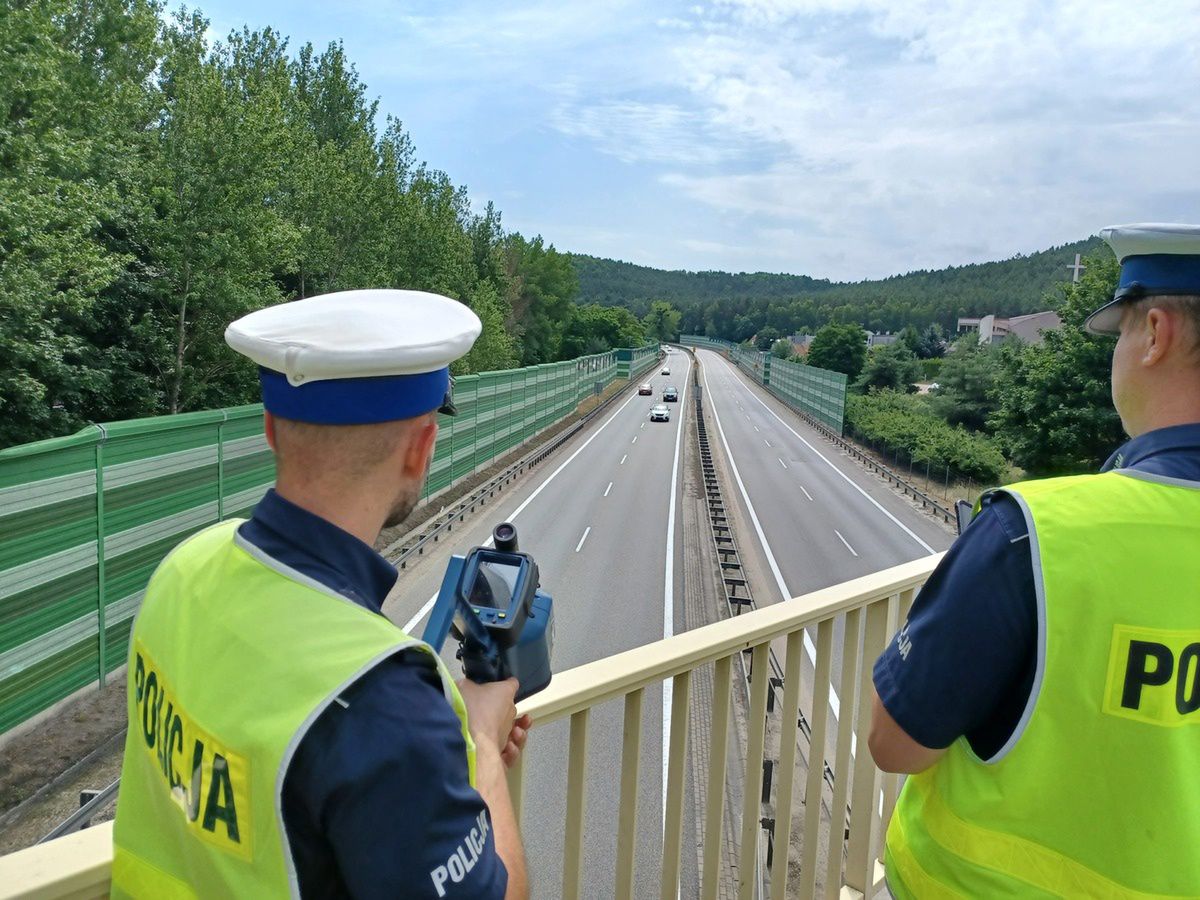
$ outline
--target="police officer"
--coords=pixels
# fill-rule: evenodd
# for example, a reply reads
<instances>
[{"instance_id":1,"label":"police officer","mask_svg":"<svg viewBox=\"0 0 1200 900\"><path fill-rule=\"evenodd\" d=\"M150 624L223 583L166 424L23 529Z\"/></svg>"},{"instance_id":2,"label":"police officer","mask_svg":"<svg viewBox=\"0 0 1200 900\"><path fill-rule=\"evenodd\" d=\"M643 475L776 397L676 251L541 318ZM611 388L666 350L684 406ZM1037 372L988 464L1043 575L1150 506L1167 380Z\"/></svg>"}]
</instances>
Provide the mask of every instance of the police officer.
<instances>
[{"instance_id":1,"label":"police officer","mask_svg":"<svg viewBox=\"0 0 1200 900\"><path fill-rule=\"evenodd\" d=\"M416 505L434 452L438 412L453 414L448 365L470 349L482 327L468 307L444 297L415 291L373 290L336 293L266 308L232 323L225 339L259 365L267 440L276 454L277 480L247 521L224 521L189 538L163 561L151 580L130 638L128 731L114 834L113 895L148 897L519 897L527 894L523 851L504 775L524 746L528 718L514 721L516 680L488 685L456 684L435 652L388 621L379 611L398 574L372 547L383 527L400 523ZM226 478L233 481L236 461L226 460Z\"/></svg>"},{"instance_id":2,"label":"police officer","mask_svg":"<svg viewBox=\"0 0 1200 900\"><path fill-rule=\"evenodd\" d=\"M1115 227L1100 232L1123 264L1115 297L1084 324L1091 333L1119 335L1112 363L1112 396L1130 440L1107 461L1100 474L1020 483L984 496L979 513L923 587L902 630L875 664L871 753L882 770L910 773L886 834L887 884L897 897L1090 896L1200 896L1200 723L1200 226L1147 224Z\"/></svg>"}]
</instances>

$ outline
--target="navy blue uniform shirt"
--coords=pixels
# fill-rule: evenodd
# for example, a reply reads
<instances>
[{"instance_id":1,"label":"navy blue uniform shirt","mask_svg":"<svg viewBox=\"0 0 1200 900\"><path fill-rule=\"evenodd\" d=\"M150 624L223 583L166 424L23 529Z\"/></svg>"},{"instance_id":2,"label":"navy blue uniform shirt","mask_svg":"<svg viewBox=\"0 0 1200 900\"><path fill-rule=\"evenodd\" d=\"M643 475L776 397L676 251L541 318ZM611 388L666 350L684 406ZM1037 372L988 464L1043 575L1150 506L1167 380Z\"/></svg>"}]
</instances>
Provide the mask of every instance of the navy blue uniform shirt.
<instances>
[{"instance_id":1,"label":"navy blue uniform shirt","mask_svg":"<svg viewBox=\"0 0 1200 900\"><path fill-rule=\"evenodd\" d=\"M985 496L981 511L947 553L916 598L905 625L874 665L873 680L882 703L899 726L916 742L933 749L945 748L964 734L975 754L986 760L996 755L1014 732L1029 698L1036 667L1037 624L1033 566L1026 522L1016 501L1004 494ZM1106 463L1102 471L1122 468L1200 483L1200 423L1154 430L1127 442Z\"/></svg>"},{"instance_id":2,"label":"navy blue uniform shirt","mask_svg":"<svg viewBox=\"0 0 1200 900\"><path fill-rule=\"evenodd\" d=\"M303 897L341 898L449 897L502 898L507 886L507 871L496 853L489 815L481 796L469 785L465 748L458 718L444 697L438 671L423 652L406 650L382 663L358 680L321 714L299 744L284 781L282 803L284 825ZM291 503L270 490L238 533L272 559L378 614L398 572L369 546L323 519Z\"/></svg>"}]
</instances>

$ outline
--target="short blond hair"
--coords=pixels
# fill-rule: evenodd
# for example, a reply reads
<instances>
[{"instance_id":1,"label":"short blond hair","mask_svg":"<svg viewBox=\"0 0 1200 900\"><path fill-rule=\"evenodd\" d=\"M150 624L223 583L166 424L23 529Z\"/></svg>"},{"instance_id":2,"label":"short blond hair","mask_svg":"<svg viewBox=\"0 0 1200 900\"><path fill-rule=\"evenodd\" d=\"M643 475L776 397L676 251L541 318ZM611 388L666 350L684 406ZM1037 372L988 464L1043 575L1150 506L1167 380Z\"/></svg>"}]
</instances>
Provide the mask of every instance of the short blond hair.
<instances>
[{"instance_id":1,"label":"short blond hair","mask_svg":"<svg viewBox=\"0 0 1200 900\"><path fill-rule=\"evenodd\" d=\"M1192 346L1193 353L1200 357L1200 295L1160 295L1141 298L1131 305L1134 310L1143 315L1153 308L1163 308L1181 313L1183 319L1188 323L1191 330Z\"/></svg>"},{"instance_id":2,"label":"short blond hair","mask_svg":"<svg viewBox=\"0 0 1200 900\"><path fill-rule=\"evenodd\" d=\"M428 415L415 418L368 424L342 425L317 424L279 418L275 419L276 455L279 467L301 466L308 468L319 466L323 474L336 478L357 479L370 474L384 461L392 457L409 438L416 427L428 421Z\"/></svg>"}]
</instances>

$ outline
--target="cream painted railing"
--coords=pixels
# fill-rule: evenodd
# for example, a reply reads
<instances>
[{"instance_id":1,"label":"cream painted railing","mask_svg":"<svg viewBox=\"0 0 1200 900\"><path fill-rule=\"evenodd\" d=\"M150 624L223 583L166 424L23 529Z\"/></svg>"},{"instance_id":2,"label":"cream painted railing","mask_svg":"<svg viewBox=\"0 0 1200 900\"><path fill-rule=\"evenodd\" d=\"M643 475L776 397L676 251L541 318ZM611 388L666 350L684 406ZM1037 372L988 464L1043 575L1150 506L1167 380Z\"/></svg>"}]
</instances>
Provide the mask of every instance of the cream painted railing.
<instances>
[{"instance_id":1,"label":"cream painted railing","mask_svg":"<svg viewBox=\"0 0 1200 900\"><path fill-rule=\"evenodd\" d=\"M764 881L772 898L822 896L871 897L882 881L882 835L898 794L898 777L881 775L865 751L870 719L871 667L939 558L932 555L556 674L551 686L522 705L538 726L570 718L562 897L584 897L583 876L586 765L590 710L609 700L625 701L616 862L616 897L632 897L643 700L646 689L670 680L673 694L660 891L663 900L676 900L680 891L687 742L694 672L712 665L713 683L708 771L694 776L707 782L707 808L695 812L703 821L699 885L702 898L717 898L721 886L724 808L734 679L740 653L750 654L749 710L741 789L740 846L737 893L740 900L756 897ZM107 893L111 853L111 824L102 825L0 859L0 897L102 897ZM791 851L801 736L798 715L778 716L778 778L774 787L773 861L769 874L761 871L758 852L763 761L768 748L769 655L773 646L782 650L784 711L808 710L811 734L807 747L826 748L824 758L834 774L828 787L820 752L812 752L802 796L817 801L805 803L798 867ZM519 816L524 771L519 766L509 773ZM802 692L802 665L808 654L813 674L808 691ZM839 654L835 654L835 623L843 621ZM823 817L821 797L831 794Z\"/></svg>"}]
</instances>

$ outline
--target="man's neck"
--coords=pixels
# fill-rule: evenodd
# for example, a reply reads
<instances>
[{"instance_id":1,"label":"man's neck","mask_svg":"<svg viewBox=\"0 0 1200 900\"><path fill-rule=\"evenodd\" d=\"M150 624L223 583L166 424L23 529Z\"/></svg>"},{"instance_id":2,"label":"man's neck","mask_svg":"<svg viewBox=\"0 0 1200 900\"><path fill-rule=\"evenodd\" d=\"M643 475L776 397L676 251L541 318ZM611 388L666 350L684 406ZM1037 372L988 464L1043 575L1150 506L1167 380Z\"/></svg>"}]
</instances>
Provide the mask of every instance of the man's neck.
<instances>
[{"instance_id":1,"label":"man's neck","mask_svg":"<svg viewBox=\"0 0 1200 900\"><path fill-rule=\"evenodd\" d=\"M347 492L322 489L312 485L296 485L284 480L278 480L275 487L277 493L284 499L327 521L373 548L382 528L388 512L378 502L379 493L369 494L365 491Z\"/></svg>"}]
</instances>

